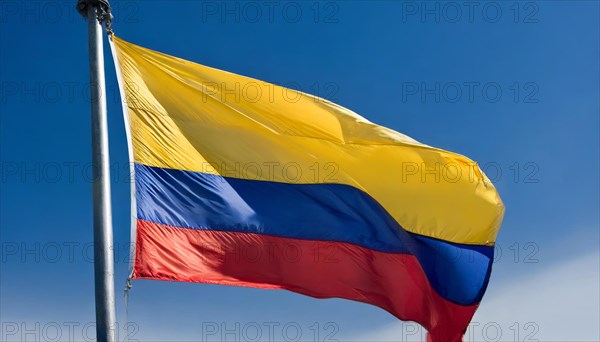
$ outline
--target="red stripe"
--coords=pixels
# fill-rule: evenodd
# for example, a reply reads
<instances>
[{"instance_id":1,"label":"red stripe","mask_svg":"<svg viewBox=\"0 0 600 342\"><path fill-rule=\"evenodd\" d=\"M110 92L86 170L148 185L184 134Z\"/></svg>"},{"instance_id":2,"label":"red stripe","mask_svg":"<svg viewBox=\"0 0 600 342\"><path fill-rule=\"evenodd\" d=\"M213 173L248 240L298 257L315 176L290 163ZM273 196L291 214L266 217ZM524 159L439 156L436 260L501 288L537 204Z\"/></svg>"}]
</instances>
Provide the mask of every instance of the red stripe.
<instances>
[{"instance_id":1,"label":"red stripe","mask_svg":"<svg viewBox=\"0 0 600 342\"><path fill-rule=\"evenodd\" d=\"M138 220L136 257L133 278L206 283L272 289L284 289L318 298L338 297L367 303L383 308L400 319L414 321L424 326L431 333L432 341L460 341L478 305L462 306L445 300L433 290L416 258L412 255L381 252L346 243L292 239L256 234L180 228Z\"/></svg>"}]
</instances>

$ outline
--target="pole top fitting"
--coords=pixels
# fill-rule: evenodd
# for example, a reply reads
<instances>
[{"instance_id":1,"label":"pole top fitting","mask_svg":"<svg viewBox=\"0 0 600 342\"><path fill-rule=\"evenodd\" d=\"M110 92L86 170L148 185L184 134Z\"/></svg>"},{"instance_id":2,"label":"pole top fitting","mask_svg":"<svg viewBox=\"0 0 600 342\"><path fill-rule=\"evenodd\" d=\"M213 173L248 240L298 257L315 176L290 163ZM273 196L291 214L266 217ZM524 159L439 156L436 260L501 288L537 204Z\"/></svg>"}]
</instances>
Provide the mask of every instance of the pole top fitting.
<instances>
[{"instance_id":1,"label":"pole top fitting","mask_svg":"<svg viewBox=\"0 0 600 342\"><path fill-rule=\"evenodd\" d=\"M77 5L77 11L85 18L89 20L88 15L88 10L90 6L97 7L97 19L100 23L105 25L107 30L108 34L112 36L113 32L111 26L113 17L111 13L111 8L108 0L78 0Z\"/></svg>"}]
</instances>

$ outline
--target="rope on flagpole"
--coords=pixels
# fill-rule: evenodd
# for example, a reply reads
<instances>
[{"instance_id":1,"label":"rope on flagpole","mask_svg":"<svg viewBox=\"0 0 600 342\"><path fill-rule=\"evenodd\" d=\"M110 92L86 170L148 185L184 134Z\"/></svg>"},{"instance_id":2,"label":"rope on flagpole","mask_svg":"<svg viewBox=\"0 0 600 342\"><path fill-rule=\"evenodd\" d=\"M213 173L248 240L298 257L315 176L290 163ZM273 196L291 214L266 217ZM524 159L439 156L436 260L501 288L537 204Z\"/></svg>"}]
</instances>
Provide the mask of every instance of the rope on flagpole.
<instances>
[{"instance_id":1,"label":"rope on flagpole","mask_svg":"<svg viewBox=\"0 0 600 342\"><path fill-rule=\"evenodd\" d=\"M113 17L110 5L108 0L79 0L77 4L77 9L79 13L83 16L87 18L88 8L90 6L94 6L98 8L97 14L97 18L100 23L105 25L106 30L108 35L112 37L114 33L112 29L112 23Z\"/></svg>"}]
</instances>

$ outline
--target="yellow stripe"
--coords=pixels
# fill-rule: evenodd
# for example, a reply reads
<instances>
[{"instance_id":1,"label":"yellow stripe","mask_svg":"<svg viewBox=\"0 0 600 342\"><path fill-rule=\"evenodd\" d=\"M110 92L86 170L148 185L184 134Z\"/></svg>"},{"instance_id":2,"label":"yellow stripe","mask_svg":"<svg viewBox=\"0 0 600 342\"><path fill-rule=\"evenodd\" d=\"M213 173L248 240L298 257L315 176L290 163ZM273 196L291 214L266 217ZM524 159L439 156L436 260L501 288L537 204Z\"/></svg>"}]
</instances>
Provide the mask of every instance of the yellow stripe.
<instances>
[{"instance_id":1,"label":"yellow stripe","mask_svg":"<svg viewBox=\"0 0 600 342\"><path fill-rule=\"evenodd\" d=\"M337 183L350 185L369 193L408 231L457 243L474 244L492 244L495 240L502 218L504 207L494 187L474 162L460 155L424 145L398 132L376 125L347 109L325 100L258 80L207 67L140 47L115 37L130 115L135 162L151 166L202 172L232 177L291 183Z\"/></svg>"}]
</instances>

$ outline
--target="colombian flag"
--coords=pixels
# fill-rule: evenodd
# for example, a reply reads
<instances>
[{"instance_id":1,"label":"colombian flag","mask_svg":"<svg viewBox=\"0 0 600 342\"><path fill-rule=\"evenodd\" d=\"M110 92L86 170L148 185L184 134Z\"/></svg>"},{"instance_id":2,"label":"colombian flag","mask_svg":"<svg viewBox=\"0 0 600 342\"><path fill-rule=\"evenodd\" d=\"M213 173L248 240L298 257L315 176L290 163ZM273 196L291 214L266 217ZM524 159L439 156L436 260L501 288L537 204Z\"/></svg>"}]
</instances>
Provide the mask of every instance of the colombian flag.
<instances>
[{"instance_id":1,"label":"colombian flag","mask_svg":"<svg viewBox=\"0 0 600 342\"><path fill-rule=\"evenodd\" d=\"M375 305L402 320L416 321L427 329L431 341L460 341L483 295L490 276L495 241L505 209L493 185L474 162L463 156L419 143L408 136L372 123L348 109L323 99L265 82L204 66L137 46L114 37L113 48L123 95L134 172L135 256L131 278L192 282L288 290L318 298L343 298Z\"/></svg>"}]
</instances>

